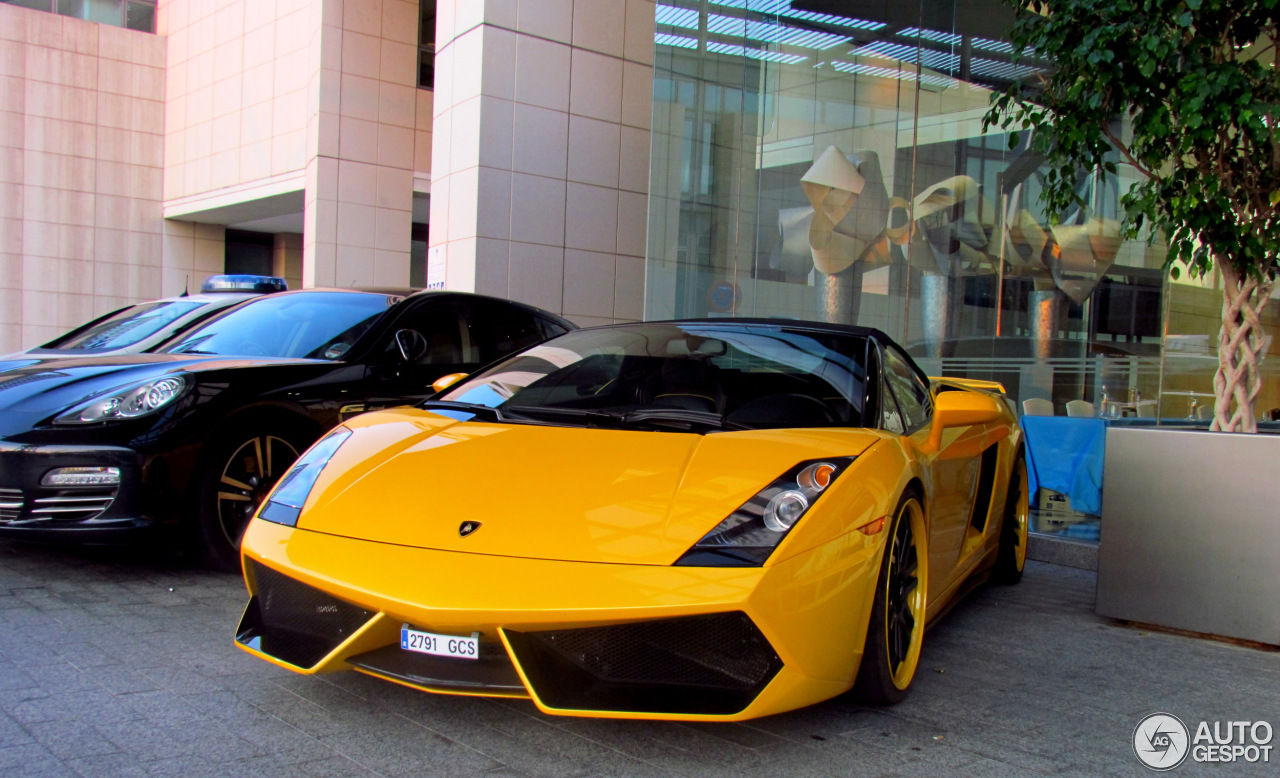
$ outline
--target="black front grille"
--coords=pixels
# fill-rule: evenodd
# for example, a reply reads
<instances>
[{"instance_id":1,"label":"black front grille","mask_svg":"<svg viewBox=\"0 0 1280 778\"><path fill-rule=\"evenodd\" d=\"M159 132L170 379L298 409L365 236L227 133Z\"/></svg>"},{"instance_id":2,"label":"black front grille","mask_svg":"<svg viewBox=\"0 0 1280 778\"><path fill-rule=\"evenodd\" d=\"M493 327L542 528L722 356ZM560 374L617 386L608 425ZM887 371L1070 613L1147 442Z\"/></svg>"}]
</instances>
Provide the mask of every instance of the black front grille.
<instances>
[{"instance_id":1,"label":"black front grille","mask_svg":"<svg viewBox=\"0 0 1280 778\"><path fill-rule=\"evenodd\" d=\"M109 508L116 497L117 488L90 490L63 490L52 493L48 496L36 498L33 502L30 513L32 519L47 519L59 522L80 522L97 518Z\"/></svg>"},{"instance_id":2,"label":"black front grille","mask_svg":"<svg viewBox=\"0 0 1280 778\"><path fill-rule=\"evenodd\" d=\"M0 523L9 523L18 519L24 506L25 498L21 489L0 489Z\"/></svg>"},{"instance_id":3,"label":"black front grille","mask_svg":"<svg viewBox=\"0 0 1280 778\"><path fill-rule=\"evenodd\" d=\"M250 601L237 632L237 641L292 665L310 669L373 617L374 613L345 602L257 563L246 561L256 585L256 593Z\"/></svg>"},{"instance_id":4,"label":"black front grille","mask_svg":"<svg viewBox=\"0 0 1280 778\"><path fill-rule=\"evenodd\" d=\"M424 688L527 697L526 690L502 643L481 641L479 658L473 659L435 656L407 651L395 644L348 658L347 663L374 674Z\"/></svg>"},{"instance_id":5,"label":"black front grille","mask_svg":"<svg viewBox=\"0 0 1280 778\"><path fill-rule=\"evenodd\" d=\"M506 632L517 657L535 691L545 704L553 708L671 713L732 714L740 711L750 704L782 667L782 662L758 628L745 613L735 612L610 626L527 633Z\"/></svg>"},{"instance_id":6,"label":"black front grille","mask_svg":"<svg viewBox=\"0 0 1280 778\"><path fill-rule=\"evenodd\" d=\"M119 492L116 488L76 488L61 490L33 490L29 495L18 489L0 489L0 524L48 526L54 524L72 524L90 522L98 518L110 508Z\"/></svg>"}]
</instances>

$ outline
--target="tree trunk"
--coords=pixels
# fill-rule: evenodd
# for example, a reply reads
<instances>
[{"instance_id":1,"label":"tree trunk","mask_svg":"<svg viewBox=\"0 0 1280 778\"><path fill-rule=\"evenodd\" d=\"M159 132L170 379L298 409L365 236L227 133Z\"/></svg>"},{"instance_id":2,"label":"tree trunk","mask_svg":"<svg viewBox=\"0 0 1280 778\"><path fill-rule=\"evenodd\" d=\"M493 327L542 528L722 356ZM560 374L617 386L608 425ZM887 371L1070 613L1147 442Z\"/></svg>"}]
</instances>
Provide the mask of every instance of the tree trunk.
<instances>
[{"instance_id":1,"label":"tree trunk","mask_svg":"<svg viewBox=\"0 0 1280 778\"><path fill-rule=\"evenodd\" d=\"M1258 363L1265 345L1260 316L1269 302L1274 282L1260 282L1226 262L1218 261L1223 280L1223 309L1218 351L1219 365L1214 378L1215 399L1214 418L1211 429L1217 431L1255 433L1258 427L1253 405L1261 389L1262 379Z\"/></svg>"}]
</instances>

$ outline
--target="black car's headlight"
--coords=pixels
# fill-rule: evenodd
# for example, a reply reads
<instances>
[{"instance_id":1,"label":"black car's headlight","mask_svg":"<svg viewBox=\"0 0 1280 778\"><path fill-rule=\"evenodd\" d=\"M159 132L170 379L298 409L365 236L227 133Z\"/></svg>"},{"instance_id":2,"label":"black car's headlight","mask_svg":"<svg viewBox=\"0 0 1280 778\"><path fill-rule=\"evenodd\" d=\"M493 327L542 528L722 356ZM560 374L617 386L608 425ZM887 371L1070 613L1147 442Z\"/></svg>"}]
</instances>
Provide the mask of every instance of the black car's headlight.
<instances>
[{"instance_id":1,"label":"black car's headlight","mask_svg":"<svg viewBox=\"0 0 1280 778\"><path fill-rule=\"evenodd\" d=\"M846 470L855 457L841 457L801 462L760 491L726 518L679 559L675 564L689 566L758 566L764 563L776 547L838 476Z\"/></svg>"},{"instance_id":2,"label":"black car's headlight","mask_svg":"<svg viewBox=\"0 0 1280 778\"><path fill-rule=\"evenodd\" d=\"M54 424L88 424L139 418L156 412L171 404L185 393L191 382L184 374L172 374L134 384L99 395L70 409L54 419Z\"/></svg>"},{"instance_id":3,"label":"black car's headlight","mask_svg":"<svg viewBox=\"0 0 1280 778\"><path fill-rule=\"evenodd\" d=\"M270 494L258 515L261 519L288 526L296 526L301 510L324 467L351 433L349 428L339 427L315 444L296 461Z\"/></svg>"}]
</instances>

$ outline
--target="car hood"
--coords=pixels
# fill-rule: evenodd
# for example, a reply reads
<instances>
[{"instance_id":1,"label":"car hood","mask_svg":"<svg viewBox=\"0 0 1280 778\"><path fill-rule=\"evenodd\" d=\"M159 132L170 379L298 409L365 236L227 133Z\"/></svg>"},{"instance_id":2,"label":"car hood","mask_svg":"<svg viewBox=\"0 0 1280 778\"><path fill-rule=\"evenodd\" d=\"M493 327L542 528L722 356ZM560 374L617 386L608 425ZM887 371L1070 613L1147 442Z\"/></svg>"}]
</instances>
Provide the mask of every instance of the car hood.
<instances>
[{"instance_id":1,"label":"car hood","mask_svg":"<svg viewBox=\"0 0 1280 778\"><path fill-rule=\"evenodd\" d=\"M798 462L819 457L858 455L879 437L863 430L774 430L699 434L453 421L427 411L407 409L360 416L348 423L354 433L338 450L318 480L298 525L302 529L366 540L431 549L553 560L669 565L740 505ZM463 522L480 522L480 528L463 538L459 533Z\"/></svg>"},{"instance_id":2,"label":"car hood","mask_svg":"<svg viewBox=\"0 0 1280 778\"><path fill-rule=\"evenodd\" d=\"M120 355L35 360L26 358L0 362L0 437L27 429L50 417L100 394L175 372L196 373L206 371L274 364L316 362L312 360L174 354L130 354Z\"/></svg>"}]
</instances>

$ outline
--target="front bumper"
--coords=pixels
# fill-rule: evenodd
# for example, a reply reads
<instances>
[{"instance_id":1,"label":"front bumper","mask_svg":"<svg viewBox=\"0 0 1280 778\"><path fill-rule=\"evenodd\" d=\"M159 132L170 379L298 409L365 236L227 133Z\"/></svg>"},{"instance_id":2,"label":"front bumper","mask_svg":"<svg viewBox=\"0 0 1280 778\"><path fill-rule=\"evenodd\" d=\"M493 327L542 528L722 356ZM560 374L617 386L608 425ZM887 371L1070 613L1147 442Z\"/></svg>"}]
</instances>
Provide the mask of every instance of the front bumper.
<instances>
[{"instance_id":1,"label":"front bumper","mask_svg":"<svg viewBox=\"0 0 1280 778\"><path fill-rule=\"evenodd\" d=\"M0 440L0 538L29 541L99 543L125 542L152 527L154 522L142 498L146 490L141 488L145 457L131 449L122 447L58 445L22 445ZM52 469L74 466L118 467L122 476L118 486L47 487L41 484L42 477Z\"/></svg>"},{"instance_id":2,"label":"front bumper","mask_svg":"<svg viewBox=\"0 0 1280 778\"><path fill-rule=\"evenodd\" d=\"M247 583L252 597L237 635L237 646L298 673L321 673L354 669L419 689L447 693L531 698L544 713L602 717L699 720L742 720L798 708L839 694L851 687L861 655L883 539L854 533L764 568L695 568L534 560L409 548L299 530L253 520L243 543ZM401 625L441 634L465 636L479 633L481 660L409 657L398 649Z\"/></svg>"}]
</instances>

